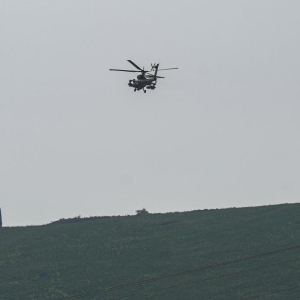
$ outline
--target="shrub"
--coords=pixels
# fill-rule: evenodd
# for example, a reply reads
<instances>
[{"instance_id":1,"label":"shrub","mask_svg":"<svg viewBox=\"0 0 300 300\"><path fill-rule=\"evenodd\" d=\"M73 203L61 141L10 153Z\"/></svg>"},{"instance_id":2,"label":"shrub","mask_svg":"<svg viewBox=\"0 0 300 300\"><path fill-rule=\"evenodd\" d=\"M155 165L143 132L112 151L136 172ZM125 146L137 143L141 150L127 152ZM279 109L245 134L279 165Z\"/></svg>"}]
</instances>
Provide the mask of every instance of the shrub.
<instances>
[{"instance_id":1,"label":"shrub","mask_svg":"<svg viewBox=\"0 0 300 300\"><path fill-rule=\"evenodd\" d=\"M140 210L136 210L136 215L145 215L150 213L144 208Z\"/></svg>"}]
</instances>

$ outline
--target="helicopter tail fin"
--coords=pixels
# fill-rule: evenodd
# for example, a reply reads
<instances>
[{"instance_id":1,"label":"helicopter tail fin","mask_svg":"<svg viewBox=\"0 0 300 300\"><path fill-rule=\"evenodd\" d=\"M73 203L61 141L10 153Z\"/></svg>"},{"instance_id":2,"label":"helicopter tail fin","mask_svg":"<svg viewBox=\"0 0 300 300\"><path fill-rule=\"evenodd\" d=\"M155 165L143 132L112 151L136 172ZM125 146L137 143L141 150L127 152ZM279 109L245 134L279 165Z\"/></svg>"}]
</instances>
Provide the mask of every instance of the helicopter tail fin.
<instances>
[{"instance_id":1,"label":"helicopter tail fin","mask_svg":"<svg viewBox=\"0 0 300 300\"><path fill-rule=\"evenodd\" d=\"M154 74L155 78L156 78L159 65L160 64L155 64L153 67L155 70Z\"/></svg>"}]
</instances>

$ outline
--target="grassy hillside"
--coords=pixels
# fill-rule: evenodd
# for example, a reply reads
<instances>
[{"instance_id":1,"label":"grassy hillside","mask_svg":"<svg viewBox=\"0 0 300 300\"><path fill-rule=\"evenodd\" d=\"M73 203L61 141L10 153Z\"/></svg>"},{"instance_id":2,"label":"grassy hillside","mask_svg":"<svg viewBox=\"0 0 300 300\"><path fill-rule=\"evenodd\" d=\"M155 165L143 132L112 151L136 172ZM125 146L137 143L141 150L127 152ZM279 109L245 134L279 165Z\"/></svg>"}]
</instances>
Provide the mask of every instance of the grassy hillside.
<instances>
[{"instance_id":1,"label":"grassy hillside","mask_svg":"<svg viewBox=\"0 0 300 300\"><path fill-rule=\"evenodd\" d=\"M99 290L108 287L142 280L228 261L254 254L261 253L300 244L300 204L281 205L250 208L238 208L162 214L150 214L141 216L109 217L64 220L49 225L0 229L0 300L33 299L61 299L67 296ZM75 299L117 299L124 296L148 291L148 295L131 296L124 299L170 299L174 300L191 299L241 299L281 289L294 284L300 284L300 260L233 275L207 280L209 278L294 259L300 259L300 248L280 253L180 276L129 288L82 297ZM266 296L262 299L300 299L300 288ZM183 286L164 290L160 289L178 284ZM186 285L192 281L200 281L194 284Z\"/></svg>"}]
</instances>

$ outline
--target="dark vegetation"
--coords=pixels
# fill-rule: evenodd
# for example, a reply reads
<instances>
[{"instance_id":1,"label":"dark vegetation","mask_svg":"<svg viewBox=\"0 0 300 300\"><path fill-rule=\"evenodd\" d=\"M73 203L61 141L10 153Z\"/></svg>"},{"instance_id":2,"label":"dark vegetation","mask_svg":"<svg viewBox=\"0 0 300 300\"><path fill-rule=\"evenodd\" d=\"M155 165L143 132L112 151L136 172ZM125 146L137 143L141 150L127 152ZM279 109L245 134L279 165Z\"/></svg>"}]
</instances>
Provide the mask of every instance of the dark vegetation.
<instances>
[{"instance_id":1,"label":"dark vegetation","mask_svg":"<svg viewBox=\"0 0 300 300\"><path fill-rule=\"evenodd\" d=\"M147 214L149 214L149 212L144 208L140 210L136 210L136 214L139 216Z\"/></svg>"},{"instance_id":2,"label":"dark vegetation","mask_svg":"<svg viewBox=\"0 0 300 300\"><path fill-rule=\"evenodd\" d=\"M85 293L110 287L210 265L300 244L300 204L285 204L281 205L246 208L236 208L217 210L203 210L180 213L156 214L142 213L135 216L115 217L103 217L63 219L44 226L10 228L4 226L0 232L0 300L31 299L60 299L70 295ZM131 296L125 299L157 299L161 300L204 299L242 299L260 294L282 289L296 283L299 288L300 268L300 260L229 276L208 280L208 278L294 259L300 258L300 248L288 251L228 265L133 287L75 299L112 299L146 291L147 295ZM262 297L262 299L300 299L300 288ZM152 291L178 284L184 284L184 286L153 292ZM187 285L192 281L206 280L198 283Z\"/></svg>"}]
</instances>

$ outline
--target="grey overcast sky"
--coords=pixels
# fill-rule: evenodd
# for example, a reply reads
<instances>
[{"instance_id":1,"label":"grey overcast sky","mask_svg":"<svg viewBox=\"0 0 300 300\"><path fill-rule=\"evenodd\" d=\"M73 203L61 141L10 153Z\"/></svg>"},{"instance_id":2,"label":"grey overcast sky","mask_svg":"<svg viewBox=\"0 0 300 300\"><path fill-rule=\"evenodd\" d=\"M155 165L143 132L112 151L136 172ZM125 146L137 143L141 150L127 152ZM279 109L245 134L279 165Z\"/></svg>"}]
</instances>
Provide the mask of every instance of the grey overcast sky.
<instances>
[{"instance_id":1,"label":"grey overcast sky","mask_svg":"<svg viewBox=\"0 0 300 300\"><path fill-rule=\"evenodd\" d=\"M187 0L183 1L165 0L140 1L108 0L0 0L0 205L5 226L41 224L67 217L135 214L135 210L145 207L149 212L170 212L202 209L265 205L300 201L300 73L300 0ZM127 58L148 69L151 63L159 62L162 68L179 66L179 70L160 72L166 78L158 81L157 90L146 93L135 92L126 85L135 73L109 72L109 68L133 69Z\"/></svg>"}]
</instances>

